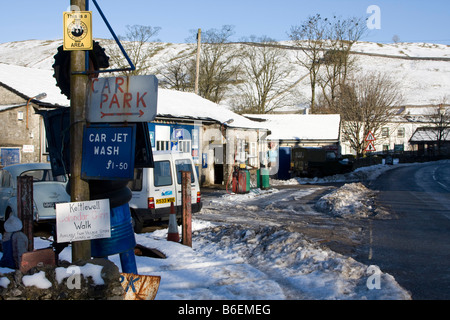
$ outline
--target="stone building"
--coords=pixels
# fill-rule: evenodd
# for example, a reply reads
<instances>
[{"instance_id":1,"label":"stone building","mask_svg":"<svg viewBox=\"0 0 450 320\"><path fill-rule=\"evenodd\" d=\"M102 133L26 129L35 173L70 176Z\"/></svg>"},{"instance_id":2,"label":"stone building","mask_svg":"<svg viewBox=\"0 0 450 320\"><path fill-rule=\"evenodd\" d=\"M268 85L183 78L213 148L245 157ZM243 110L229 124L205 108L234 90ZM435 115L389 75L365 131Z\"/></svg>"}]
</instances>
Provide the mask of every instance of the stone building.
<instances>
[{"instance_id":1,"label":"stone building","mask_svg":"<svg viewBox=\"0 0 450 320\"><path fill-rule=\"evenodd\" d=\"M2 166L17 163L40 162L47 162L47 158L45 134L42 117L36 114L34 108L52 108L61 104L67 104L68 100L60 94L50 71L0 64L0 154Z\"/></svg>"}]
</instances>

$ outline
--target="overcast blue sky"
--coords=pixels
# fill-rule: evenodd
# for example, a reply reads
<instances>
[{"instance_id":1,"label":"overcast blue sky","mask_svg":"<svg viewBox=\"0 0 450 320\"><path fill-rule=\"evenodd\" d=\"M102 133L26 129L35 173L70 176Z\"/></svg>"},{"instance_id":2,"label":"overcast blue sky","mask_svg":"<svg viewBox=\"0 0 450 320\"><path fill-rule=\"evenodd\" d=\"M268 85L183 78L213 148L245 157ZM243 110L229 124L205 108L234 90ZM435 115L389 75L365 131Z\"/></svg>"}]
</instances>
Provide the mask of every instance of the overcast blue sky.
<instances>
[{"instance_id":1,"label":"overcast blue sky","mask_svg":"<svg viewBox=\"0 0 450 320\"><path fill-rule=\"evenodd\" d=\"M265 35L280 41L288 40L287 33L292 26L301 24L308 16L318 13L325 17L335 15L346 17L355 16L369 18L373 15L367 12L368 6L375 5L380 9L381 28L372 30L363 40L386 43L392 42L393 35L398 35L402 42L426 42L450 44L450 0L328 0L209 0L164 0L160 1L150 0L97 0L117 34L125 34L126 25L138 24L162 28L158 36L161 41L174 43L183 42L191 35L190 30L218 28L226 24L235 26L235 41L251 35L260 36ZM0 21L0 43L33 39L62 39L62 14L70 4L70 0L22 0L10 1L2 0L2 17ZM91 1L91 7L94 17L94 38L112 38Z\"/></svg>"}]
</instances>

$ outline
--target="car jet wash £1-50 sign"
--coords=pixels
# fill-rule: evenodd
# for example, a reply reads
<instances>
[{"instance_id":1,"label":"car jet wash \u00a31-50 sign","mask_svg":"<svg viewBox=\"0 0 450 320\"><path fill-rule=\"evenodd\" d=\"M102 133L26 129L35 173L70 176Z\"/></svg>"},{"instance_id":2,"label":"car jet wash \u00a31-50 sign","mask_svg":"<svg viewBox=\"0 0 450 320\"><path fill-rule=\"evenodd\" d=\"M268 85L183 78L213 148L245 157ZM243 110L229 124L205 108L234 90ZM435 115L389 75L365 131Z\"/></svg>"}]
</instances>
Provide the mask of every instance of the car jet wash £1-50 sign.
<instances>
[{"instance_id":1,"label":"car jet wash \u00a31-50 sign","mask_svg":"<svg viewBox=\"0 0 450 320\"><path fill-rule=\"evenodd\" d=\"M89 85L87 101L87 108L86 112L88 121L95 123L149 122L155 119L157 111L158 79L153 75L146 75L142 76L125 76L105 78L96 78L91 80Z\"/></svg>"},{"instance_id":2,"label":"car jet wash \u00a31-50 sign","mask_svg":"<svg viewBox=\"0 0 450 320\"><path fill-rule=\"evenodd\" d=\"M136 125L113 125L99 124L90 126L84 128L81 178L85 180L133 180L134 174L135 145Z\"/></svg>"},{"instance_id":3,"label":"car jet wash \u00a31-50 sign","mask_svg":"<svg viewBox=\"0 0 450 320\"><path fill-rule=\"evenodd\" d=\"M56 230L57 236L56 238L58 243L89 240L96 239L107 238L111 237L110 216L110 208L109 199L104 200L99 200L65 203L60 203L56 204Z\"/></svg>"}]
</instances>

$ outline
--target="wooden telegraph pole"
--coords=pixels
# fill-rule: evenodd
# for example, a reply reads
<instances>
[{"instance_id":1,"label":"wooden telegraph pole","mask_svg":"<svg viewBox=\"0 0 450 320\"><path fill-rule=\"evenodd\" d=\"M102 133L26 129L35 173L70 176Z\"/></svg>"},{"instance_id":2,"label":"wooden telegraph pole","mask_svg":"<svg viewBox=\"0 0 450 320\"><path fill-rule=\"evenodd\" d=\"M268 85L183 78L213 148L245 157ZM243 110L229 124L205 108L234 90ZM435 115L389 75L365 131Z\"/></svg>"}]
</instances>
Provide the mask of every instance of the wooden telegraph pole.
<instances>
[{"instance_id":1,"label":"wooden telegraph pole","mask_svg":"<svg viewBox=\"0 0 450 320\"><path fill-rule=\"evenodd\" d=\"M197 49L196 66L196 70L195 89L195 94L197 94L198 96L199 84L199 72L200 62L201 44L201 29L198 29L197 40Z\"/></svg>"},{"instance_id":2,"label":"wooden telegraph pole","mask_svg":"<svg viewBox=\"0 0 450 320\"><path fill-rule=\"evenodd\" d=\"M74 202L89 200L89 184L81 179L82 148L83 134L83 128L86 121L85 109L86 91L88 80L87 74L74 74L74 72L81 72L85 71L85 51L71 51L71 63L70 100L71 112L70 116L71 120L70 140L71 176L70 181L71 201ZM72 262L91 259L91 246L90 241L81 241L72 243ZM71 6L76 6L82 11L86 9L86 0L71 0Z\"/></svg>"},{"instance_id":3,"label":"wooden telegraph pole","mask_svg":"<svg viewBox=\"0 0 450 320\"><path fill-rule=\"evenodd\" d=\"M182 177L182 244L187 246L192 247L192 218L191 195L191 171L181 171Z\"/></svg>"}]
</instances>

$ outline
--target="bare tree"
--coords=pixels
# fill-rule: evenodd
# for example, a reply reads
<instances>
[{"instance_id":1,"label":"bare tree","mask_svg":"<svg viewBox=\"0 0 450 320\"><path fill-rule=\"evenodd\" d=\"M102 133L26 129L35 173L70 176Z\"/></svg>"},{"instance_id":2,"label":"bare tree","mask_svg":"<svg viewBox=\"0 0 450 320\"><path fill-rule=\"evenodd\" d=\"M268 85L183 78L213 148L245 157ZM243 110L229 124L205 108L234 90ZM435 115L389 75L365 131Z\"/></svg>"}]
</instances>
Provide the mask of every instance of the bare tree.
<instances>
[{"instance_id":1,"label":"bare tree","mask_svg":"<svg viewBox=\"0 0 450 320\"><path fill-rule=\"evenodd\" d=\"M396 34L392 37L392 41L395 43L399 43L400 41L400 37Z\"/></svg>"},{"instance_id":2,"label":"bare tree","mask_svg":"<svg viewBox=\"0 0 450 320\"><path fill-rule=\"evenodd\" d=\"M146 74L149 72L150 64L150 58L156 54L161 49L161 45L155 42L151 43L153 38L156 37L161 29L160 27L156 27L137 25L126 25L127 33L123 36L118 36L125 50L136 68L136 70L123 72L124 75L137 75ZM124 69L128 67L128 63L120 50L117 46L112 46L110 57L113 64L118 68Z\"/></svg>"},{"instance_id":3,"label":"bare tree","mask_svg":"<svg viewBox=\"0 0 450 320\"><path fill-rule=\"evenodd\" d=\"M328 19L326 34L327 42L329 47L322 60L323 71L318 78L318 83L322 90L323 97L329 105L333 104L341 84L345 84L349 72L354 71L355 63L355 58L351 56L351 48L367 31L366 23L363 19L354 17L343 19L335 16L331 19Z\"/></svg>"},{"instance_id":4,"label":"bare tree","mask_svg":"<svg viewBox=\"0 0 450 320\"><path fill-rule=\"evenodd\" d=\"M436 132L436 141L438 148L438 154L441 154L441 150L443 145L449 136L450 132L450 110L446 109L444 105L440 105L440 106L436 108L436 112L432 118Z\"/></svg>"},{"instance_id":5,"label":"bare tree","mask_svg":"<svg viewBox=\"0 0 450 320\"><path fill-rule=\"evenodd\" d=\"M310 84L311 90L311 103L310 107L311 113L315 113L316 90L317 80L320 68L324 50L326 47L326 31L327 19L323 19L318 13L316 15L307 17L309 18L299 26L292 26L289 35L290 39L294 41L296 45L300 50L297 56L297 62L309 71Z\"/></svg>"},{"instance_id":6,"label":"bare tree","mask_svg":"<svg viewBox=\"0 0 450 320\"><path fill-rule=\"evenodd\" d=\"M236 81L239 70L239 66L234 60L237 54L229 44L231 36L234 34L234 27L229 25L224 25L220 30L216 29L210 29L202 32L202 47L200 61L199 86L199 95L218 104L224 97L230 84ZM195 63L190 69L191 74L195 75ZM195 30L192 38L196 37L197 31ZM194 88L193 82L191 87Z\"/></svg>"},{"instance_id":7,"label":"bare tree","mask_svg":"<svg viewBox=\"0 0 450 320\"><path fill-rule=\"evenodd\" d=\"M392 107L399 104L401 97L399 92L395 83L386 76L379 73L377 74L358 74L357 77L351 77L344 84L339 87L339 93L335 102L329 110L332 113L337 113L341 115L342 122L341 127L343 137L357 153L358 157L364 153L365 147L365 138L370 131L375 135L389 122L393 114Z\"/></svg>"},{"instance_id":8,"label":"bare tree","mask_svg":"<svg viewBox=\"0 0 450 320\"><path fill-rule=\"evenodd\" d=\"M164 65L158 72L161 76L159 83L161 87L181 91L193 92L194 88L194 82L193 73L195 69L195 62L192 51L190 54L184 55L180 57L176 57Z\"/></svg>"},{"instance_id":9,"label":"bare tree","mask_svg":"<svg viewBox=\"0 0 450 320\"><path fill-rule=\"evenodd\" d=\"M293 70L287 57L285 50L277 46L275 40L265 37L251 38L251 42L245 42L242 46L242 50L241 67L245 78L244 83L240 86L241 90L239 105L233 109L239 113L255 113L262 114L269 113L279 108L293 103L293 91L294 85L288 81L288 79Z\"/></svg>"}]
</instances>

